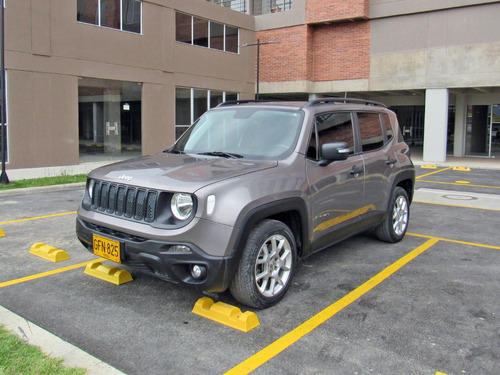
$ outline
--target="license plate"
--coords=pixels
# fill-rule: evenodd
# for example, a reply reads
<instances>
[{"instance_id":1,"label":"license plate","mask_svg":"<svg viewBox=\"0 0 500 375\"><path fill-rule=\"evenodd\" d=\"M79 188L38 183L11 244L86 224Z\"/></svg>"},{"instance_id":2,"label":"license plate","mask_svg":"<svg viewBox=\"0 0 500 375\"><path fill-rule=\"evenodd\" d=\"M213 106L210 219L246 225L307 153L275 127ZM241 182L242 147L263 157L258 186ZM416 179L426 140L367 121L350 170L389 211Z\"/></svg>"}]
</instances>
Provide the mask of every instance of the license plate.
<instances>
[{"instance_id":1,"label":"license plate","mask_svg":"<svg viewBox=\"0 0 500 375\"><path fill-rule=\"evenodd\" d=\"M93 250L95 255L105 258L118 263L121 263L120 250L120 242L103 237L93 234Z\"/></svg>"}]
</instances>

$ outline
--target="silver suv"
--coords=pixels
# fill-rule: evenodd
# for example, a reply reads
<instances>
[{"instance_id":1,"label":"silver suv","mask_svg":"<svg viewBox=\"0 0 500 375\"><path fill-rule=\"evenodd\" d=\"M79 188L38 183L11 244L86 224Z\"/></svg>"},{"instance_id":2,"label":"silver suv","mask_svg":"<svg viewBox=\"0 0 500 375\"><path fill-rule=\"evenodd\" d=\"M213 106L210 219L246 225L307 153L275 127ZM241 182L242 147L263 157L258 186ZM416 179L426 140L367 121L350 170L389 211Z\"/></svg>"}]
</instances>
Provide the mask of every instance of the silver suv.
<instances>
[{"instance_id":1,"label":"silver suv","mask_svg":"<svg viewBox=\"0 0 500 375\"><path fill-rule=\"evenodd\" d=\"M351 236L370 229L383 241L398 242L404 237L409 221L409 208L414 188L415 174L408 145L403 141L395 114L380 103L356 99L329 98L303 102L272 102L246 101L226 102L204 114L169 148L163 152L99 168L89 174L86 191L79 209L76 228L78 238L87 249L97 255L148 273L170 282L188 284L206 292L221 292L228 289L239 302L255 308L265 308L276 304L285 294L290 285L298 260Z\"/></svg>"}]
</instances>

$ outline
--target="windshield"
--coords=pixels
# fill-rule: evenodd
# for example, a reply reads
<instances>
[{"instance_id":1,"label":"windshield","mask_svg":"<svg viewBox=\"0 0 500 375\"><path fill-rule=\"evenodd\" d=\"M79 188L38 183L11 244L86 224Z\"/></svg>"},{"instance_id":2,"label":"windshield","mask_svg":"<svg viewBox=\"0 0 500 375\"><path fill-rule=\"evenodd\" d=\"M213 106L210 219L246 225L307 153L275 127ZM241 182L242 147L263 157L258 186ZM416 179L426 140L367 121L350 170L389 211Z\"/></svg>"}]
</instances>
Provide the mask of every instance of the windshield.
<instances>
[{"instance_id":1,"label":"windshield","mask_svg":"<svg viewBox=\"0 0 500 375\"><path fill-rule=\"evenodd\" d=\"M281 159L290 155L293 151L303 118L303 112L299 110L287 110L263 108L229 108L225 109L219 109L207 112L194 123L168 151L176 153L185 153L206 155L231 158L265 159Z\"/></svg>"}]
</instances>

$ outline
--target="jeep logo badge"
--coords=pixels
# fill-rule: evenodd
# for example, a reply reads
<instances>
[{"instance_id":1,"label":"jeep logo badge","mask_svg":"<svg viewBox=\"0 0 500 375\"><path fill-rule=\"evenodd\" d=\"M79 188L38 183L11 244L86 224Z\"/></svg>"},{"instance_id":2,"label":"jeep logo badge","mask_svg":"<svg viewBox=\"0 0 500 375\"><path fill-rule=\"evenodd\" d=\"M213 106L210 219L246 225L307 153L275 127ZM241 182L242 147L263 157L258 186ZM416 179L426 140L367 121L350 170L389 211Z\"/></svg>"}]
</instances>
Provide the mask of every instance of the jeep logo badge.
<instances>
[{"instance_id":1,"label":"jeep logo badge","mask_svg":"<svg viewBox=\"0 0 500 375\"><path fill-rule=\"evenodd\" d=\"M117 178L123 180L124 180L128 182L132 180L133 178L134 177L123 175L122 175Z\"/></svg>"}]
</instances>

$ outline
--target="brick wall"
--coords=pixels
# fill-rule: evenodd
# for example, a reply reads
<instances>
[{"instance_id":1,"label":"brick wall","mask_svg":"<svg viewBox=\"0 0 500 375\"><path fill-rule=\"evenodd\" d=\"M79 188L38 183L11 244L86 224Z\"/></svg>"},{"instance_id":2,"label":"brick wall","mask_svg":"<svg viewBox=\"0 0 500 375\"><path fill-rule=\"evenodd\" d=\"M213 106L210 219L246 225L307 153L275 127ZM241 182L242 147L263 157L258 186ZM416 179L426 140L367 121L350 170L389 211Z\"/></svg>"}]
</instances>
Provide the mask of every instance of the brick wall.
<instances>
[{"instance_id":1,"label":"brick wall","mask_svg":"<svg viewBox=\"0 0 500 375\"><path fill-rule=\"evenodd\" d=\"M313 55L312 50L313 46L311 29L306 25L263 31L256 33L261 42L275 41L280 42L276 44L262 45L260 48L260 81L265 82L278 82L312 80L312 63Z\"/></svg>"},{"instance_id":2,"label":"brick wall","mask_svg":"<svg viewBox=\"0 0 500 375\"><path fill-rule=\"evenodd\" d=\"M257 36L262 42L275 41L280 43L260 46L260 82L284 82L310 80L315 81L347 80L368 78L370 65L370 26L369 21L358 21L326 25L309 26L304 25L258 32Z\"/></svg>"},{"instance_id":3,"label":"brick wall","mask_svg":"<svg viewBox=\"0 0 500 375\"><path fill-rule=\"evenodd\" d=\"M329 21L336 21L361 18L368 18L369 14L369 0L306 0L306 23L315 23Z\"/></svg>"},{"instance_id":4,"label":"brick wall","mask_svg":"<svg viewBox=\"0 0 500 375\"><path fill-rule=\"evenodd\" d=\"M369 21L362 21L320 26L316 26L313 33L314 69L314 81L347 80L369 78L370 64L370 25Z\"/></svg>"}]
</instances>

